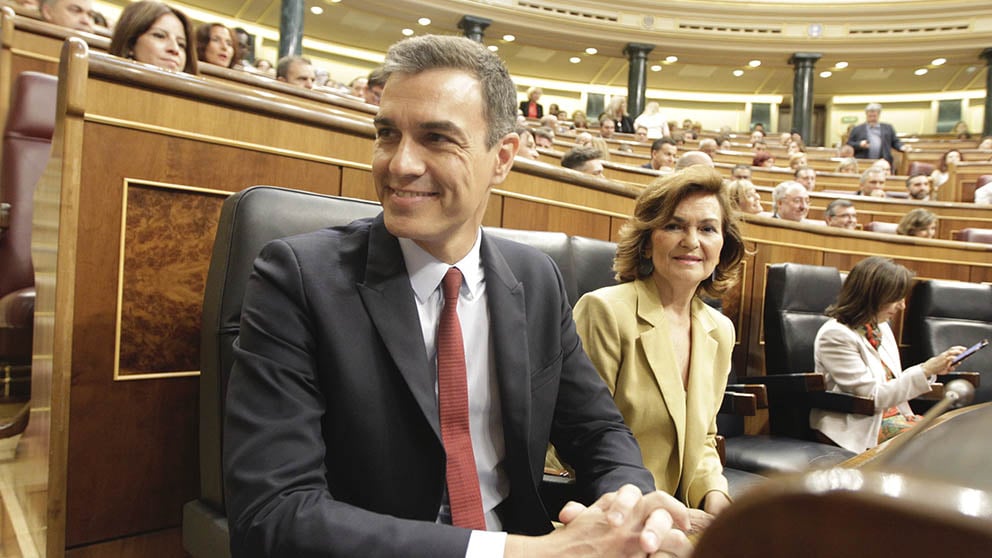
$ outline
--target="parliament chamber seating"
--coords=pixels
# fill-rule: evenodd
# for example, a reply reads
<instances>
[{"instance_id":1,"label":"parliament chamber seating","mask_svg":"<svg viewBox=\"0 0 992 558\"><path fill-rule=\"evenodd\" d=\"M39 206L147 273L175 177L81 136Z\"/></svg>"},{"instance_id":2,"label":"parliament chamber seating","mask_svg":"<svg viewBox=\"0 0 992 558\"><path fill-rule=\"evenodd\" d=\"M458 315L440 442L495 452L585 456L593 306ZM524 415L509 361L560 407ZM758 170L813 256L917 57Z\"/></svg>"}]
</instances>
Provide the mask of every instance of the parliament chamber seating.
<instances>
[{"instance_id":1,"label":"parliament chamber seating","mask_svg":"<svg viewBox=\"0 0 992 558\"><path fill-rule=\"evenodd\" d=\"M898 223L878 221L873 221L864 225L864 230L866 231L890 234L897 234Z\"/></svg>"},{"instance_id":2,"label":"parliament chamber seating","mask_svg":"<svg viewBox=\"0 0 992 558\"><path fill-rule=\"evenodd\" d=\"M992 244L992 229L974 228L966 228L959 231L955 231L952 235L954 240L966 241L967 242L976 242L988 244Z\"/></svg>"},{"instance_id":3,"label":"parliament chamber seating","mask_svg":"<svg viewBox=\"0 0 992 558\"><path fill-rule=\"evenodd\" d=\"M955 345L969 346L984 339L992 340L992 284L973 283L942 280L927 280L916 283L909 299L903 337L911 348L909 357L913 363L921 362ZM959 370L979 373L980 381L975 394L975 403L992 401L992 346L974 354L958 366Z\"/></svg>"},{"instance_id":4,"label":"parliament chamber seating","mask_svg":"<svg viewBox=\"0 0 992 558\"><path fill-rule=\"evenodd\" d=\"M931 175L935 169L935 165L928 163L920 161L912 161L909 166L908 175L911 176L919 174Z\"/></svg>"},{"instance_id":5,"label":"parliament chamber seating","mask_svg":"<svg viewBox=\"0 0 992 558\"><path fill-rule=\"evenodd\" d=\"M2 166L0 173L0 200L3 204L4 216L0 230L0 366L3 370L5 389L0 396L0 402L26 401L30 396L30 373L35 293L30 237L31 233L34 189L48 160L55 118L57 80L54 76L33 72L24 72L16 79L4 131Z\"/></svg>"}]
</instances>

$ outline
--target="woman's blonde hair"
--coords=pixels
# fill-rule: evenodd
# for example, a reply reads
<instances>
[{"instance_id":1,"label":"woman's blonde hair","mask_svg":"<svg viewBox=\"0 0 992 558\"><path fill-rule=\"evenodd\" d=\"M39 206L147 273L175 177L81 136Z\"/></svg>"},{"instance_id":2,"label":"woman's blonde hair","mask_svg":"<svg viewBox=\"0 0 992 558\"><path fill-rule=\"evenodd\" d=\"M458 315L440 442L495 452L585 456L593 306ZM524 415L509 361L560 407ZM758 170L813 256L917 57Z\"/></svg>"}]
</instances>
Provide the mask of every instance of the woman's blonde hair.
<instances>
[{"instance_id":1,"label":"woman's blonde hair","mask_svg":"<svg viewBox=\"0 0 992 558\"><path fill-rule=\"evenodd\" d=\"M646 253L652 232L668 223L682 201L693 195L714 195L721 207L722 217L721 227L724 241L718 263L712 275L701 282L696 291L717 299L738 280L741 272L741 263L746 254L744 243L738 224L738 213L729 197L721 175L713 168L703 165L696 165L657 180L645 189L637 198L634 213L622 227L613 266L618 282L628 282L643 277L649 277L653 272L652 256Z\"/></svg>"}]
</instances>

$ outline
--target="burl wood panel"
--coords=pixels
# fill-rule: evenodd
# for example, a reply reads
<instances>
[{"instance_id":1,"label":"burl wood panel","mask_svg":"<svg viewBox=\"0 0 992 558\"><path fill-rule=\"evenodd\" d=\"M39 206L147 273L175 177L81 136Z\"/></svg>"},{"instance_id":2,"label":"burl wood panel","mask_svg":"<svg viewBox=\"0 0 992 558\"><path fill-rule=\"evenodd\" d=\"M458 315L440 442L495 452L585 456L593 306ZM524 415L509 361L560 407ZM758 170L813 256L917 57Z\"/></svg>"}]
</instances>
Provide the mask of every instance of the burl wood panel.
<instances>
[{"instance_id":1,"label":"burl wood panel","mask_svg":"<svg viewBox=\"0 0 992 558\"><path fill-rule=\"evenodd\" d=\"M221 206L227 196L136 184L132 182L127 189L126 222L124 248L119 375L193 371L199 370L200 319L205 281Z\"/></svg>"},{"instance_id":2,"label":"burl wood panel","mask_svg":"<svg viewBox=\"0 0 992 558\"><path fill-rule=\"evenodd\" d=\"M341 168L325 163L125 129L103 124L86 123L80 188L77 272L68 449L66 546L72 547L180 525L182 505L198 495L197 425L198 386L196 377L113 381L123 190L125 180L158 182L234 192L258 183L339 195ZM201 246L214 240L215 220L175 231L151 222L145 233L172 231ZM155 359L198 362L198 344L182 343L183 357L156 352ZM172 252L186 245L149 236L147 255L154 252L153 248ZM205 260L180 271L189 277L206 273ZM157 261L181 262L183 252L156 254ZM199 312L181 318L199 324ZM199 306L202 295L191 300L191 309ZM161 315L161 322L175 321L175 316ZM121 333L129 340L137 338L127 329ZM125 283L134 278L125 265ZM187 200L189 193L168 199ZM215 196L204 194L213 204ZM187 294L192 287L181 288Z\"/></svg>"}]
</instances>

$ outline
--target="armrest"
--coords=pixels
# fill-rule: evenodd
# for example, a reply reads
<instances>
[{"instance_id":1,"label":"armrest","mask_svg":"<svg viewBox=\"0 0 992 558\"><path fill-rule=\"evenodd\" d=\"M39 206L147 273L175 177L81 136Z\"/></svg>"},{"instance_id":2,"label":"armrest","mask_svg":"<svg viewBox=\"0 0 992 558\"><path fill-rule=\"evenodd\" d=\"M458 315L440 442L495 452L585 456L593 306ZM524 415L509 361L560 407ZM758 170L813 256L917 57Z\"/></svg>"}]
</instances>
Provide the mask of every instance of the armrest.
<instances>
[{"instance_id":1,"label":"armrest","mask_svg":"<svg viewBox=\"0 0 992 558\"><path fill-rule=\"evenodd\" d=\"M736 383L734 384L728 384L725 390L740 393L746 393L754 395L757 405L757 409L768 408L768 394L767 387L762 384L742 384Z\"/></svg>"},{"instance_id":2,"label":"armrest","mask_svg":"<svg viewBox=\"0 0 992 558\"><path fill-rule=\"evenodd\" d=\"M753 394L747 393L741 393L727 390L724 394L722 402L719 412L733 414L743 416L754 416L757 412L757 399Z\"/></svg>"},{"instance_id":3,"label":"armrest","mask_svg":"<svg viewBox=\"0 0 992 558\"><path fill-rule=\"evenodd\" d=\"M875 411L874 399L844 393L825 391L823 392L809 394L810 402L811 406L818 409L837 412L867 415L873 415Z\"/></svg>"},{"instance_id":4,"label":"armrest","mask_svg":"<svg viewBox=\"0 0 992 558\"><path fill-rule=\"evenodd\" d=\"M0 239L4 236L6 231L9 227L10 213L10 203L0 203Z\"/></svg>"},{"instance_id":5,"label":"armrest","mask_svg":"<svg viewBox=\"0 0 992 558\"><path fill-rule=\"evenodd\" d=\"M760 384L766 386L771 398L775 398L776 393L786 394L809 393L822 391L826 390L824 376L819 373L797 373L795 374L774 374L763 376L747 376L739 379L750 384Z\"/></svg>"},{"instance_id":6,"label":"armrest","mask_svg":"<svg viewBox=\"0 0 992 558\"><path fill-rule=\"evenodd\" d=\"M806 404L814 408L831 411L871 415L875 412L873 399L843 393L826 391L824 376L819 373L801 373L797 374L774 374L766 376L750 376L743 379L750 383L756 383L765 385L770 393L769 397L771 402L781 406L793 400L798 404Z\"/></svg>"},{"instance_id":7,"label":"armrest","mask_svg":"<svg viewBox=\"0 0 992 558\"><path fill-rule=\"evenodd\" d=\"M722 467L726 465L726 444L725 437L719 434L717 434L715 438L716 445L716 449L718 453Z\"/></svg>"}]
</instances>

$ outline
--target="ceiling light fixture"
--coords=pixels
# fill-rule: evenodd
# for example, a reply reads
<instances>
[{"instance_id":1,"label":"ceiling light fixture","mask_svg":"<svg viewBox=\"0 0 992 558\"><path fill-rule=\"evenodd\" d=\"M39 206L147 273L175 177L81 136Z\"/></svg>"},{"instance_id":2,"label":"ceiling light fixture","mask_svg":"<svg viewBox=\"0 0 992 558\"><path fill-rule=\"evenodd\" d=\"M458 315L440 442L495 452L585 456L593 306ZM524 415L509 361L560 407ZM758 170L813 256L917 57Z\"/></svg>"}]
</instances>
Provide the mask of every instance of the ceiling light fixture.
<instances>
[{"instance_id":1,"label":"ceiling light fixture","mask_svg":"<svg viewBox=\"0 0 992 558\"><path fill-rule=\"evenodd\" d=\"M936 66L940 66L946 63L948 61L944 58L936 58L931 61L931 65Z\"/></svg>"},{"instance_id":2,"label":"ceiling light fixture","mask_svg":"<svg viewBox=\"0 0 992 558\"><path fill-rule=\"evenodd\" d=\"M751 60L748 62L748 66L752 68L756 68L760 66L762 61L754 59L756 60Z\"/></svg>"},{"instance_id":3,"label":"ceiling light fixture","mask_svg":"<svg viewBox=\"0 0 992 558\"><path fill-rule=\"evenodd\" d=\"M822 78L828 78L832 76L833 75L831 71L823 71L818 75Z\"/></svg>"},{"instance_id":4,"label":"ceiling light fixture","mask_svg":"<svg viewBox=\"0 0 992 558\"><path fill-rule=\"evenodd\" d=\"M589 47L585 49L586 54L591 55L595 55L598 53L598 49L597 49L593 47Z\"/></svg>"},{"instance_id":5,"label":"ceiling light fixture","mask_svg":"<svg viewBox=\"0 0 992 558\"><path fill-rule=\"evenodd\" d=\"M411 36L415 33L413 29L407 28L401 29L401 33L405 36L409 37Z\"/></svg>"},{"instance_id":6,"label":"ceiling light fixture","mask_svg":"<svg viewBox=\"0 0 992 558\"><path fill-rule=\"evenodd\" d=\"M679 59L677 56L671 55L665 58L665 62L669 63L669 64L677 62Z\"/></svg>"},{"instance_id":7,"label":"ceiling light fixture","mask_svg":"<svg viewBox=\"0 0 992 558\"><path fill-rule=\"evenodd\" d=\"M914 73L917 76L922 76L928 73L929 70L925 68L922 68L915 70Z\"/></svg>"},{"instance_id":8,"label":"ceiling light fixture","mask_svg":"<svg viewBox=\"0 0 992 558\"><path fill-rule=\"evenodd\" d=\"M431 24L432 20L426 17L422 17L417 20L419 25L423 26L427 26Z\"/></svg>"},{"instance_id":9,"label":"ceiling light fixture","mask_svg":"<svg viewBox=\"0 0 992 558\"><path fill-rule=\"evenodd\" d=\"M656 65L652 65L650 68L650 70L654 72L658 72L662 70L663 67L661 65L657 64Z\"/></svg>"},{"instance_id":10,"label":"ceiling light fixture","mask_svg":"<svg viewBox=\"0 0 992 558\"><path fill-rule=\"evenodd\" d=\"M315 15L321 15L324 11L322 7L318 6L313 6L310 8L310 12Z\"/></svg>"},{"instance_id":11,"label":"ceiling light fixture","mask_svg":"<svg viewBox=\"0 0 992 558\"><path fill-rule=\"evenodd\" d=\"M503 35L502 39L507 42L511 42L515 41L515 36L511 34L507 34Z\"/></svg>"},{"instance_id":12,"label":"ceiling light fixture","mask_svg":"<svg viewBox=\"0 0 992 558\"><path fill-rule=\"evenodd\" d=\"M838 61L834 66L834 68L839 70L841 69L845 69L849 66L848 62L844 61Z\"/></svg>"},{"instance_id":13,"label":"ceiling light fixture","mask_svg":"<svg viewBox=\"0 0 992 558\"><path fill-rule=\"evenodd\" d=\"M740 69L737 69L732 72L735 77L740 77L744 75L744 71Z\"/></svg>"},{"instance_id":14,"label":"ceiling light fixture","mask_svg":"<svg viewBox=\"0 0 992 558\"><path fill-rule=\"evenodd\" d=\"M492 52L497 52L499 49L500 48L496 45L490 45L486 48Z\"/></svg>"},{"instance_id":15,"label":"ceiling light fixture","mask_svg":"<svg viewBox=\"0 0 992 558\"><path fill-rule=\"evenodd\" d=\"M577 56L574 56L570 58L569 61L574 64L577 64L581 62L581 58Z\"/></svg>"}]
</instances>

